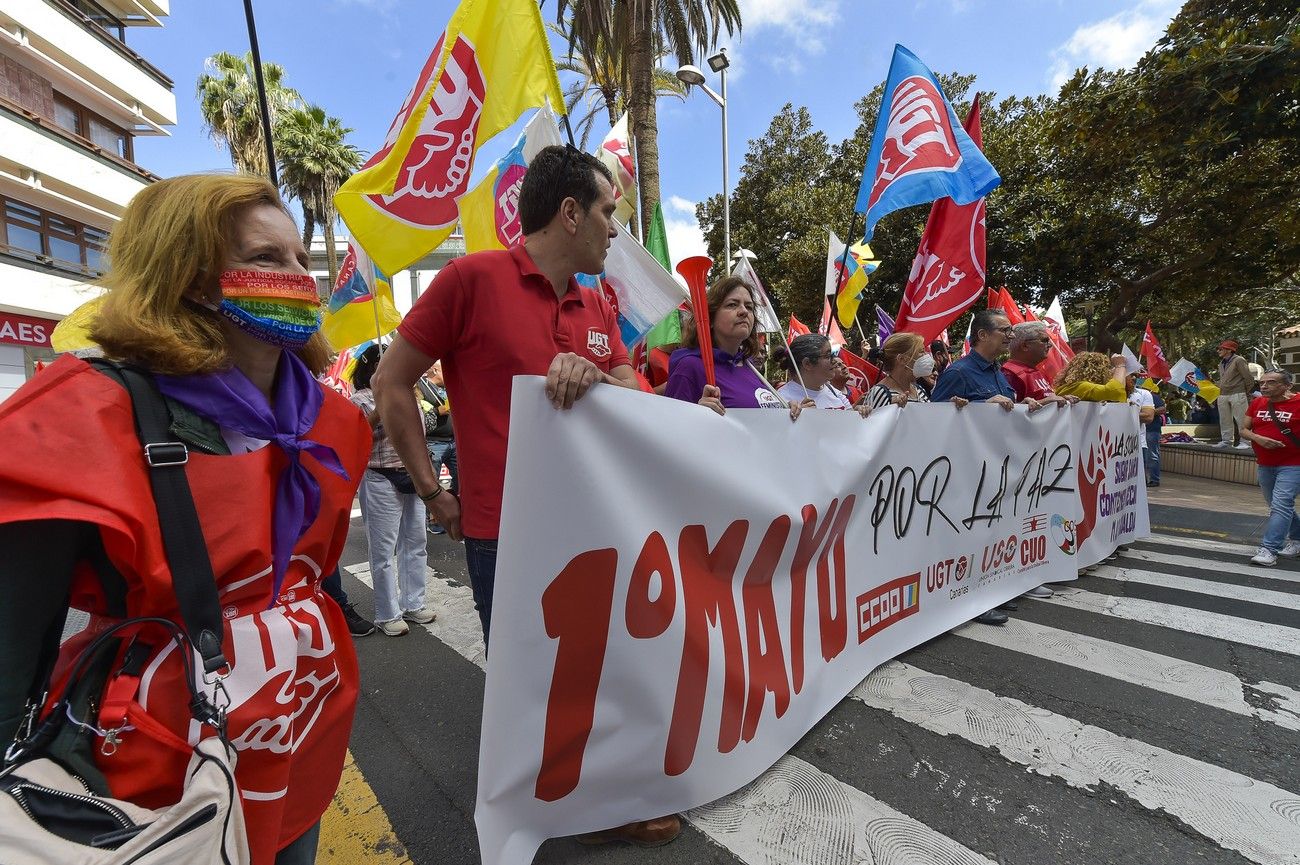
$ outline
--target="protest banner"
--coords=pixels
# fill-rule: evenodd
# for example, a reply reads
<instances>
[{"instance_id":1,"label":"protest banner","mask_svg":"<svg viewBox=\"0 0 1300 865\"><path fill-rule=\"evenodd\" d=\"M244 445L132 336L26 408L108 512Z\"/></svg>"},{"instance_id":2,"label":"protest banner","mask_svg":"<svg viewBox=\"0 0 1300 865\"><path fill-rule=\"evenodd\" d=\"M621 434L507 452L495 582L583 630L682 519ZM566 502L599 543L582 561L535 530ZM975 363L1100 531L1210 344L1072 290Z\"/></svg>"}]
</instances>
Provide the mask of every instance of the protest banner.
<instances>
[{"instance_id":1,"label":"protest banner","mask_svg":"<svg viewBox=\"0 0 1300 865\"><path fill-rule=\"evenodd\" d=\"M1128 405L1083 404L1029 414L986 405L884 408L864 420L850 412L807 411L793 424L784 412L734 410L721 417L696 405L598 386L570 411L556 412L545 397L540 378L515 378L481 745L477 821L485 864L530 863L540 841L689 809L734 791L763 772L879 664L1041 583L1065 580L1148 530L1144 477L1132 468L1139 435L1136 414ZM780 464L781 483L759 467ZM561 508L553 507L556 490L570 490ZM709 442L709 447L683 448L680 442Z\"/></svg>"}]
</instances>

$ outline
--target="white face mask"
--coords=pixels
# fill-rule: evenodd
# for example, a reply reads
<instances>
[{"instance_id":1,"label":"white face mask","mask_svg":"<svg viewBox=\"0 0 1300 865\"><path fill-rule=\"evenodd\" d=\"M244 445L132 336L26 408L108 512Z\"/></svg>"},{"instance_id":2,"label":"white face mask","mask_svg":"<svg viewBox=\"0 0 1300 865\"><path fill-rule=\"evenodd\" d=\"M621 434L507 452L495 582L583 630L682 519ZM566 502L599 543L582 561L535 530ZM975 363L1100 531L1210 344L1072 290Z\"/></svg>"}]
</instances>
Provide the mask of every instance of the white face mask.
<instances>
[{"instance_id":1,"label":"white face mask","mask_svg":"<svg viewBox=\"0 0 1300 865\"><path fill-rule=\"evenodd\" d=\"M932 355L924 353L915 360L912 367L913 374L918 378L926 378L935 370L935 361Z\"/></svg>"}]
</instances>

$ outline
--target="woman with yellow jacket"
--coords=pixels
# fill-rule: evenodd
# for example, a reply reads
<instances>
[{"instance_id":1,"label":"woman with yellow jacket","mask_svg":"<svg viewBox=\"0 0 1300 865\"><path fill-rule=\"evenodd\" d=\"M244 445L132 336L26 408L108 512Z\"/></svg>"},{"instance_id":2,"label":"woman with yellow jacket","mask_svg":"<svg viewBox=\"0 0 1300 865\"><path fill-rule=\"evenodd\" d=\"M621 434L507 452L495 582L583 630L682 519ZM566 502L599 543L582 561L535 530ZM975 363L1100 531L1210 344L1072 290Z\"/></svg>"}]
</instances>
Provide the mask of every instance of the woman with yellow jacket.
<instances>
[{"instance_id":1,"label":"woman with yellow jacket","mask_svg":"<svg viewBox=\"0 0 1300 865\"><path fill-rule=\"evenodd\" d=\"M1084 401L1126 403L1128 399L1125 382L1127 374L1124 358L1118 354L1109 358L1104 354L1093 352L1081 352L1072 359L1056 378L1053 385L1054 392L1061 396L1074 396Z\"/></svg>"}]
</instances>

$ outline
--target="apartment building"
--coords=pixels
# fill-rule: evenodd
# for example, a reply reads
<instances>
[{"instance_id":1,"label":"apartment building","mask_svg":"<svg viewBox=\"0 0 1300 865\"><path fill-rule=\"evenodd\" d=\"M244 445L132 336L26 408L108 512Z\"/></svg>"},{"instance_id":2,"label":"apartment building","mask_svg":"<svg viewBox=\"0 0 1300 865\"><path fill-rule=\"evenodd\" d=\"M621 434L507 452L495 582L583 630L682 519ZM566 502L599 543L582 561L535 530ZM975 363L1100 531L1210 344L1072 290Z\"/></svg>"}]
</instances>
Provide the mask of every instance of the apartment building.
<instances>
[{"instance_id":1,"label":"apartment building","mask_svg":"<svg viewBox=\"0 0 1300 865\"><path fill-rule=\"evenodd\" d=\"M93 295L87 284L101 273L106 235L136 192L158 178L134 162L135 140L142 135L166 135L177 119L172 80L128 46L133 28L158 27L169 13L169 0L0 0L0 353L0 400L31 376L35 363L53 356L49 337L55 323Z\"/></svg>"}]
</instances>

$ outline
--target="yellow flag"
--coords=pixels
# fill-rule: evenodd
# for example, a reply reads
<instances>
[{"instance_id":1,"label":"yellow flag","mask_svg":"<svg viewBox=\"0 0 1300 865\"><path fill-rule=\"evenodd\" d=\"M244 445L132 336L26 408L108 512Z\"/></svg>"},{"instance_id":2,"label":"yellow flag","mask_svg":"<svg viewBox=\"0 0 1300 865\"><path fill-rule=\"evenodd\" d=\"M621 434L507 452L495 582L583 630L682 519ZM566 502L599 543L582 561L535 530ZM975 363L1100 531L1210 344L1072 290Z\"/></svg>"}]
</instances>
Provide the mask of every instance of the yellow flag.
<instances>
[{"instance_id":1,"label":"yellow flag","mask_svg":"<svg viewBox=\"0 0 1300 865\"><path fill-rule=\"evenodd\" d=\"M361 170L346 181L335 196L336 209L382 272L393 273L405 268L438 246L451 232L459 217L458 201L467 191L475 154L481 144L512 124L525 109L549 102L559 110L564 104L538 5L534 0L462 0L389 130L385 142Z\"/></svg>"},{"instance_id":2,"label":"yellow flag","mask_svg":"<svg viewBox=\"0 0 1300 865\"><path fill-rule=\"evenodd\" d=\"M401 322L401 316L395 308L390 284L387 278L375 271L365 253L354 242L350 243L322 320L322 331L333 348L341 350L373 340L392 331Z\"/></svg>"},{"instance_id":3,"label":"yellow flag","mask_svg":"<svg viewBox=\"0 0 1300 865\"><path fill-rule=\"evenodd\" d=\"M518 207L518 195L528 162L545 147L562 143L553 112L545 105L535 113L509 152L494 164L482 181L460 199L460 220L468 253L489 249L506 249L518 243L522 236Z\"/></svg>"},{"instance_id":4,"label":"yellow flag","mask_svg":"<svg viewBox=\"0 0 1300 865\"><path fill-rule=\"evenodd\" d=\"M95 343L90 339L88 331L97 316L104 296L102 295L79 306L57 324L51 334L51 346L57 352L75 351L95 347Z\"/></svg>"}]
</instances>

